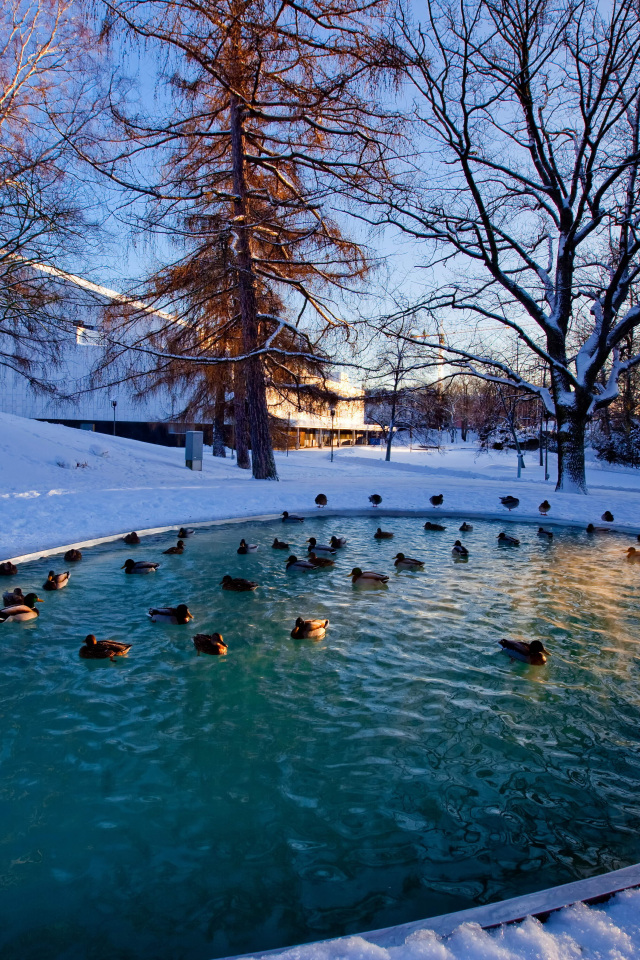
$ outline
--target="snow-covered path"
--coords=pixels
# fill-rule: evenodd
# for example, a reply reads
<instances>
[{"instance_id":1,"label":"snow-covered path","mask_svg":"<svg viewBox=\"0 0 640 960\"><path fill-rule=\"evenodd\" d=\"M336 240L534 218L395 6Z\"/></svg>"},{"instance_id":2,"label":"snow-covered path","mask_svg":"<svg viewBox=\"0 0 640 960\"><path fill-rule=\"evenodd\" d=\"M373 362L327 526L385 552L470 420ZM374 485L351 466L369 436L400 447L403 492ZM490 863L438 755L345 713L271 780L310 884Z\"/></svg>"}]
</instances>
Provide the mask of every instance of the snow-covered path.
<instances>
[{"instance_id":1,"label":"snow-covered path","mask_svg":"<svg viewBox=\"0 0 640 960\"><path fill-rule=\"evenodd\" d=\"M329 497L329 508L338 511L369 508L368 494L379 493L383 498L382 509L431 511L430 495L444 493L444 511L458 515L483 513L516 520L539 519L537 506L546 496L553 506L547 521L599 522L605 508L614 513L616 529L640 530L640 473L628 470L605 470L594 464L589 468L590 495L554 494L553 481L545 482L535 454L527 455L526 479L516 480L514 454L477 455L474 447L459 444L442 453L394 449L392 463L384 463L381 448L341 448L331 464L328 451L308 450L277 455L280 482L255 481L230 459L222 460L206 454L202 474L185 469L183 449L157 446L1 414L0 419L0 560L79 541L118 534L124 531L192 522L314 509L314 497L321 491ZM499 504L500 495L516 494L522 502L511 516Z\"/></svg>"}]
</instances>

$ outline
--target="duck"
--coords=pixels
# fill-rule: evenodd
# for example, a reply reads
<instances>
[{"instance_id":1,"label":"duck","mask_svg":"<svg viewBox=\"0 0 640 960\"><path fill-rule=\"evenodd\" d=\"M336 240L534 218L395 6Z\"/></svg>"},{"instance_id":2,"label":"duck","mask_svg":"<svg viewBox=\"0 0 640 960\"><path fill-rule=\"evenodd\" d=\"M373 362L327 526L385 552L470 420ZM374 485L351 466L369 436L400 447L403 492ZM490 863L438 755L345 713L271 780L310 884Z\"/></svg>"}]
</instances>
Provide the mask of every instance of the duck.
<instances>
[{"instance_id":1,"label":"duck","mask_svg":"<svg viewBox=\"0 0 640 960\"><path fill-rule=\"evenodd\" d=\"M294 569L295 570L312 570L316 569L316 565L311 560L299 559L294 555L290 555L286 564L286 570Z\"/></svg>"},{"instance_id":2,"label":"duck","mask_svg":"<svg viewBox=\"0 0 640 960\"><path fill-rule=\"evenodd\" d=\"M34 593L29 593L20 603L7 606L0 610L0 622L19 622L34 619L39 616L39 611L35 608L34 604L44 602Z\"/></svg>"},{"instance_id":3,"label":"duck","mask_svg":"<svg viewBox=\"0 0 640 960\"><path fill-rule=\"evenodd\" d=\"M304 518L300 516L293 514L289 514L288 511L283 511L282 516L282 523L299 523L304 522Z\"/></svg>"},{"instance_id":4,"label":"duck","mask_svg":"<svg viewBox=\"0 0 640 960\"><path fill-rule=\"evenodd\" d=\"M540 514L544 516L550 511L551 507L550 503L545 499L538 507Z\"/></svg>"},{"instance_id":5,"label":"duck","mask_svg":"<svg viewBox=\"0 0 640 960\"><path fill-rule=\"evenodd\" d=\"M414 558L406 557L403 553L399 552L394 559L396 568L415 569L420 568L424 566L424 561L421 561Z\"/></svg>"},{"instance_id":6,"label":"duck","mask_svg":"<svg viewBox=\"0 0 640 960\"><path fill-rule=\"evenodd\" d=\"M441 494L439 495L434 495L429 498L431 503L433 507L441 506L445 497Z\"/></svg>"},{"instance_id":7,"label":"duck","mask_svg":"<svg viewBox=\"0 0 640 960\"><path fill-rule=\"evenodd\" d=\"M548 539L549 540L553 539L554 534L550 531L546 530L542 527L539 527L537 533L539 537Z\"/></svg>"},{"instance_id":8,"label":"duck","mask_svg":"<svg viewBox=\"0 0 640 960\"><path fill-rule=\"evenodd\" d=\"M136 532L132 532L123 537L124 542L130 545L135 545L140 544L141 540Z\"/></svg>"},{"instance_id":9,"label":"duck","mask_svg":"<svg viewBox=\"0 0 640 960\"><path fill-rule=\"evenodd\" d=\"M11 576L16 575L18 571L16 565L9 561L5 561L7 562L0 563L0 575L5 576Z\"/></svg>"},{"instance_id":10,"label":"duck","mask_svg":"<svg viewBox=\"0 0 640 960\"><path fill-rule=\"evenodd\" d=\"M394 533L387 531L382 531L380 527L378 527L376 532L374 535L374 539L390 539L394 537Z\"/></svg>"},{"instance_id":11,"label":"duck","mask_svg":"<svg viewBox=\"0 0 640 960\"><path fill-rule=\"evenodd\" d=\"M511 657L533 665L545 665L546 659L550 654L545 648L541 641L537 640L530 642L512 640L503 638L499 642L504 651Z\"/></svg>"},{"instance_id":12,"label":"duck","mask_svg":"<svg viewBox=\"0 0 640 960\"><path fill-rule=\"evenodd\" d=\"M165 554L172 555L182 555L185 549L183 540L179 539L176 546L171 547L162 552Z\"/></svg>"},{"instance_id":13,"label":"duck","mask_svg":"<svg viewBox=\"0 0 640 960\"><path fill-rule=\"evenodd\" d=\"M518 498L512 496L500 497L500 502L507 508L509 512L513 509L517 508L520 502Z\"/></svg>"},{"instance_id":14,"label":"duck","mask_svg":"<svg viewBox=\"0 0 640 960\"><path fill-rule=\"evenodd\" d=\"M318 544L315 537L310 537L307 542L309 544L308 549L308 553L313 551L326 553L335 554L335 548L328 544Z\"/></svg>"},{"instance_id":15,"label":"duck","mask_svg":"<svg viewBox=\"0 0 640 960\"><path fill-rule=\"evenodd\" d=\"M292 639L313 639L318 640L324 638L326 629L329 624L329 620L325 619L305 620L301 617L297 617L294 628L291 633Z\"/></svg>"},{"instance_id":16,"label":"duck","mask_svg":"<svg viewBox=\"0 0 640 960\"><path fill-rule=\"evenodd\" d=\"M459 529L460 532L469 532L473 531L473 525L472 525L467 522L463 522Z\"/></svg>"},{"instance_id":17,"label":"duck","mask_svg":"<svg viewBox=\"0 0 640 960\"><path fill-rule=\"evenodd\" d=\"M334 565L335 561L329 557L325 556L319 558L313 551L309 555L309 560L316 568L329 567Z\"/></svg>"},{"instance_id":18,"label":"duck","mask_svg":"<svg viewBox=\"0 0 640 960\"><path fill-rule=\"evenodd\" d=\"M187 624L193 617L186 604L180 604L175 607L155 608L149 609L148 615L152 622L156 623Z\"/></svg>"},{"instance_id":19,"label":"duck","mask_svg":"<svg viewBox=\"0 0 640 960\"><path fill-rule=\"evenodd\" d=\"M65 553L64 558L64 562L79 562L82 558L82 554L80 550L76 549L70 549Z\"/></svg>"},{"instance_id":20,"label":"duck","mask_svg":"<svg viewBox=\"0 0 640 960\"><path fill-rule=\"evenodd\" d=\"M259 585L258 583L250 580L238 577L234 578L227 574L223 578L220 584L224 590L235 592L246 592L255 590Z\"/></svg>"},{"instance_id":21,"label":"duck","mask_svg":"<svg viewBox=\"0 0 640 960\"><path fill-rule=\"evenodd\" d=\"M280 550L289 549L290 545L288 543L278 540L277 536L276 536L272 545L272 549L278 549Z\"/></svg>"},{"instance_id":22,"label":"duck","mask_svg":"<svg viewBox=\"0 0 640 960\"><path fill-rule=\"evenodd\" d=\"M332 536L330 540L330 544L332 549L336 550L341 548L347 545L347 538L343 537Z\"/></svg>"},{"instance_id":23,"label":"duck","mask_svg":"<svg viewBox=\"0 0 640 960\"><path fill-rule=\"evenodd\" d=\"M237 553L241 555L245 555L249 553L255 553L258 549L258 544L247 544L243 537L240 542L240 544Z\"/></svg>"},{"instance_id":24,"label":"duck","mask_svg":"<svg viewBox=\"0 0 640 960\"><path fill-rule=\"evenodd\" d=\"M79 653L80 657L87 659L112 659L116 656L126 656L132 645L110 640L102 641L97 641L95 635L89 634L85 639L84 645L80 648Z\"/></svg>"},{"instance_id":25,"label":"duck","mask_svg":"<svg viewBox=\"0 0 640 960\"><path fill-rule=\"evenodd\" d=\"M315 502L318 508L325 507L328 501L326 495L320 494L315 497Z\"/></svg>"},{"instance_id":26,"label":"duck","mask_svg":"<svg viewBox=\"0 0 640 960\"><path fill-rule=\"evenodd\" d=\"M632 546L627 549L626 554L626 559L631 562L640 562L640 550L638 550ZM9 594L5 594L5 600L8 595Z\"/></svg>"},{"instance_id":27,"label":"duck","mask_svg":"<svg viewBox=\"0 0 640 960\"><path fill-rule=\"evenodd\" d=\"M386 575L372 571L364 571L358 567L354 567L348 576L351 577L353 584L362 584L379 585L386 584L390 578Z\"/></svg>"},{"instance_id":28,"label":"duck","mask_svg":"<svg viewBox=\"0 0 640 960\"><path fill-rule=\"evenodd\" d=\"M21 588L17 587L12 591L6 591L3 595L3 602L5 606L9 606L24 603L25 598Z\"/></svg>"},{"instance_id":29,"label":"duck","mask_svg":"<svg viewBox=\"0 0 640 960\"><path fill-rule=\"evenodd\" d=\"M374 494L369 496L369 500L374 507L378 507L382 501L382 497L378 494Z\"/></svg>"},{"instance_id":30,"label":"duck","mask_svg":"<svg viewBox=\"0 0 640 960\"><path fill-rule=\"evenodd\" d=\"M512 537L501 531L497 538L499 542L509 545L516 546L520 546L520 540L514 537Z\"/></svg>"},{"instance_id":31,"label":"duck","mask_svg":"<svg viewBox=\"0 0 640 960\"><path fill-rule=\"evenodd\" d=\"M611 512L607 510L602 514L601 519L602 520L607 522L610 523L614 521L614 517L612 513Z\"/></svg>"},{"instance_id":32,"label":"duck","mask_svg":"<svg viewBox=\"0 0 640 960\"><path fill-rule=\"evenodd\" d=\"M222 635L218 633L209 635L205 634L198 634L192 638L199 657L201 653L215 656L226 655L228 651L228 646L224 641Z\"/></svg>"},{"instance_id":33,"label":"duck","mask_svg":"<svg viewBox=\"0 0 640 960\"><path fill-rule=\"evenodd\" d=\"M586 529L587 534L602 533L611 533L610 529L606 527L595 527L594 523L589 523Z\"/></svg>"},{"instance_id":34,"label":"duck","mask_svg":"<svg viewBox=\"0 0 640 960\"><path fill-rule=\"evenodd\" d=\"M466 558L470 555L468 549L461 544L460 540L456 540L452 549L452 555L455 557L462 557Z\"/></svg>"},{"instance_id":35,"label":"duck","mask_svg":"<svg viewBox=\"0 0 640 960\"><path fill-rule=\"evenodd\" d=\"M424 525L424 529L430 531L437 531L441 532L446 530L446 527L440 524L431 522L432 521L427 521Z\"/></svg>"},{"instance_id":36,"label":"duck","mask_svg":"<svg viewBox=\"0 0 640 960\"><path fill-rule=\"evenodd\" d=\"M177 537L180 538L185 539L190 537L195 534L195 530L193 529L186 528L180 527Z\"/></svg>"},{"instance_id":37,"label":"duck","mask_svg":"<svg viewBox=\"0 0 640 960\"><path fill-rule=\"evenodd\" d=\"M68 584L70 577L70 573L67 571L56 575L52 569L48 575L47 580L43 585L43 589L47 591L59 590L65 588Z\"/></svg>"},{"instance_id":38,"label":"duck","mask_svg":"<svg viewBox=\"0 0 640 960\"><path fill-rule=\"evenodd\" d=\"M147 574L154 573L160 565L159 563L147 561L138 561L136 562L129 558L121 568L124 569L127 574Z\"/></svg>"}]
</instances>

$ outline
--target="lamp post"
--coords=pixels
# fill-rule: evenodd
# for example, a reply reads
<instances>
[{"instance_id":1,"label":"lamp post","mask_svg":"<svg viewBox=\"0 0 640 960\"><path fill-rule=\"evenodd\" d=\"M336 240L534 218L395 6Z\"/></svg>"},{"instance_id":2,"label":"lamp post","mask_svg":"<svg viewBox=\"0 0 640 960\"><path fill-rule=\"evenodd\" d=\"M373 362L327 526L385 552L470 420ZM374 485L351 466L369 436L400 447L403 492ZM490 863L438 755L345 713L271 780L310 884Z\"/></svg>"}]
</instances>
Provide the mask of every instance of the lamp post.
<instances>
[{"instance_id":1,"label":"lamp post","mask_svg":"<svg viewBox=\"0 0 640 960\"><path fill-rule=\"evenodd\" d=\"M334 419L336 412L335 406L330 408L331 424L331 431L330 435L331 449L331 455L330 459L332 463L334 459L333 449L334 432Z\"/></svg>"},{"instance_id":2,"label":"lamp post","mask_svg":"<svg viewBox=\"0 0 640 960\"><path fill-rule=\"evenodd\" d=\"M112 399L111 404L113 408L113 435L116 436L116 417L117 399Z\"/></svg>"}]
</instances>

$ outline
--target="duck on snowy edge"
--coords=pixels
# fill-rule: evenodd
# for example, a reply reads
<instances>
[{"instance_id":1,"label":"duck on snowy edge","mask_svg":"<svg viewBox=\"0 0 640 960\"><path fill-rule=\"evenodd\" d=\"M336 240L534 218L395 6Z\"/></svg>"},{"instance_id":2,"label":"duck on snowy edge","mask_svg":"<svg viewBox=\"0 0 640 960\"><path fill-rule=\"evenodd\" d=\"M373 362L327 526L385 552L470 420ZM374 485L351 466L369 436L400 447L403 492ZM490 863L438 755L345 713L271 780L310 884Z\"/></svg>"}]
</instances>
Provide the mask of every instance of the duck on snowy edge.
<instances>
[{"instance_id":1,"label":"duck on snowy edge","mask_svg":"<svg viewBox=\"0 0 640 960\"><path fill-rule=\"evenodd\" d=\"M283 511L282 516L282 523L293 523L304 522L304 518L294 514L289 514L288 511Z\"/></svg>"},{"instance_id":2,"label":"duck on snowy edge","mask_svg":"<svg viewBox=\"0 0 640 960\"><path fill-rule=\"evenodd\" d=\"M0 622L17 622L26 621L37 618L40 612L34 607L35 603L44 602L34 593L29 593L20 603L7 606L0 611Z\"/></svg>"},{"instance_id":3,"label":"duck on snowy edge","mask_svg":"<svg viewBox=\"0 0 640 960\"><path fill-rule=\"evenodd\" d=\"M501 532L497 537L498 541L507 545L516 546L520 546L520 540L514 537L508 536L505 532Z\"/></svg>"},{"instance_id":4,"label":"duck on snowy edge","mask_svg":"<svg viewBox=\"0 0 640 960\"><path fill-rule=\"evenodd\" d=\"M361 568L355 567L348 576L351 577L353 584L386 584L390 578L386 575L372 571L363 571Z\"/></svg>"},{"instance_id":5,"label":"duck on snowy edge","mask_svg":"<svg viewBox=\"0 0 640 960\"><path fill-rule=\"evenodd\" d=\"M373 494L368 498L371 503L374 507L378 507L382 501L382 497L377 494Z\"/></svg>"},{"instance_id":6,"label":"duck on snowy edge","mask_svg":"<svg viewBox=\"0 0 640 960\"><path fill-rule=\"evenodd\" d=\"M82 554L80 550L76 549L70 549L65 553L64 558L65 562L79 562L82 558Z\"/></svg>"},{"instance_id":7,"label":"duck on snowy edge","mask_svg":"<svg viewBox=\"0 0 640 960\"><path fill-rule=\"evenodd\" d=\"M509 495L509 496L499 498L501 502L509 511L518 507L520 501L518 498Z\"/></svg>"},{"instance_id":8,"label":"duck on snowy edge","mask_svg":"<svg viewBox=\"0 0 640 960\"><path fill-rule=\"evenodd\" d=\"M223 578L220 584L224 590L235 592L245 592L254 590L260 585L256 582L241 578L233 578L227 574Z\"/></svg>"},{"instance_id":9,"label":"duck on snowy edge","mask_svg":"<svg viewBox=\"0 0 640 960\"><path fill-rule=\"evenodd\" d=\"M285 542L279 540L276 536L272 545L272 549L281 549L279 550L289 549L289 544Z\"/></svg>"},{"instance_id":10,"label":"duck on snowy edge","mask_svg":"<svg viewBox=\"0 0 640 960\"><path fill-rule=\"evenodd\" d=\"M438 495L434 495L430 497L430 502L434 507L442 505L444 498L442 494Z\"/></svg>"},{"instance_id":11,"label":"duck on snowy edge","mask_svg":"<svg viewBox=\"0 0 640 960\"><path fill-rule=\"evenodd\" d=\"M311 639L318 640L324 638L326 629L329 624L329 620L325 619L305 620L301 617L297 617L294 628L291 633L291 637L295 639Z\"/></svg>"},{"instance_id":12,"label":"duck on snowy edge","mask_svg":"<svg viewBox=\"0 0 640 960\"><path fill-rule=\"evenodd\" d=\"M184 543L181 539L177 541L177 545L169 548L162 553L172 555L182 555L184 552Z\"/></svg>"},{"instance_id":13,"label":"duck on snowy edge","mask_svg":"<svg viewBox=\"0 0 640 960\"><path fill-rule=\"evenodd\" d=\"M534 665L545 665L546 659L550 654L545 648L541 641L535 640L529 643L524 641L517 641L504 638L498 641L506 653L513 658Z\"/></svg>"},{"instance_id":14,"label":"duck on snowy edge","mask_svg":"<svg viewBox=\"0 0 640 960\"><path fill-rule=\"evenodd\" d=\"M467 548L463 546L459 540L456 540L452 549L452 555L455 557L467 558L469 556L469 552Z\"/></svg>"},{"instance_id":15,"label":"duck on snowy edge","mask_svg":"<svg viewBox=\"0 0 640 960\"><path fill-rule=\"evenodd\" d=\"M389 539L393 538L394 534L388 531L382 531L380 527L378 527L376 533L374 534L374 538L379 539Z\"/></svg>"},{"instance_id":16,"label":"duck on snowy edge","mask_svg":"<svg viewBox=\"0 0 640 960\"><path fill-rule=\"evenodd\" d=\"M545 499L539 506L539 512L544 516L550 511L551 507L550 503Z\"/></svg>"},{"instance_id":17,"label":"duck on snowy edge","mask_svg":"<svg viewBox=\"0 0 640 960\"><path fill-rule=\"evenodd\" d=\"M414 558L406 557L403 553L399 552L394 559L395 563L394 565L398 568L414 569L424 567L424 562Z\"/></svg>"},{"instance_id":18,"label":"duck on snowy edge","mask_svg":"<svg viewBox=\"0 0 640 960\"><path fill-rule=\"evenodd\" d=\"M328 501L326 495L320 494L315 498L315 502L318 507L325 507Z\"/></svg>"},{"instance_id":19,"label":"duck on snowy edge","mask_svg":"<svg viewBox=\"0 0 640 960\"><path fill-rule=\"evenodd\" d=\"M299 559L294 555L290 555L286 564L286 570L312 570L316 569L316 565L312 561L304 559Z\"/></svg>"},{"instance_id":20,"label":"duck on snowy edge","mask_svg":"<svg viewBox=\"0 0 640 960\"><path fill-rule=\"evenodd\" d=\"M333 554L335 554L335 548L328 544L318 544L315 537L311 537L306 541L309 545L308 552L323 552Z\"/></svg>"},{"instance_id":21,"label":"duck on snowy edge","mask_svg":"<svg viewBox=\"0 0 640 960\"><path fill-rule=\"evenodd\" d=\"M161 608L149 608L148 615L153 623L187 624L193 617L186 604L178 604L175 608L171 607Z\"/></svg>"},{"instance_id":22,"label":"duck on snowy edge","mask_svg":"<svg viewBox=\"0 0 640 960\"><path fill-rule=\"evenodd\" d=\"M256 552L258 549L258 544L247 544L243 537L240 542L240 544L237 553L243 555L250 553Z\"/></svg>"},{"instance_id":23,"label":"duck on snowy edge","mask_svg":"<svg viewBox=\"0 0 640 960\"><path fill-rule=\"evenodd\" d=\"M85 638L85 642L79 651L80 658L91 659L112 659L116 656L126 656L132 645L110 640L104 641L97 641L95 635L90 634Z\"/></svg>"},{"instance_id":24,"label":"duck on snowy edge","mask_svg":"<svg viewBox=\"0 0 640 960\"><path fill-rule=\"evenodd\" d=\"M601 517L601 520L610 523L614 521L614 517L612 513L609 510L605 511Z\"/></svg>"},{"instance_id":25,"label":"duck on snowy edge","mask_svg":"<svg viewBox=\"0 0 640 960\"><path fill-rule=\"evenodd\" d=\"M463 522L459 529L460 532L469 532L473 531L473 525L470 524L466 522Z\"/></svg>"},{"instance_id":26,"label":"duck on snowy edge","mask_svg":"<svg viewBox=\"0 0 640 960\"><path fill-rule=\"evenodd\" d=\"M193 637L193 642L199 656L202 653L210 655L227 655L228 647L219 633L215 633L210 635L204 634L199 634Z\"/></svg>"},{"instance_id":27,"label":"duck on snowy edge","mask_svg":"<svg viewBox=\"0 0 640 960\"><path fill-rule=\"evenodd\" d=\"M177 536L180 538L185 539L195 534L195 530L193 529L185 528L181 527L179 531Z\"/></svg>"},{"instance_id":28,"label":"duck on snowy edge","mask_svg":"<svg viewBox=\"0 0 640 960\"><path fill-rule=\"evenodd\" d=\"M7 576L12 576L17 574L17 566L9 561L5 561L7 562L0 563L0 575Z\"/></svg>"},{"instance_id":29,"label":"duck on snowy edge","mask_svg":"<svg viewBox=\"0 0 640 960\"><path fill-rule=\"evenodd\" d=\"M67 586L70 576L69 571L55 575L54 571L49 571L47 580L43 585L43 589L47 591L60 590Z\"/></svg>"},{"instance_id":30,"label":"duck on snowy edge","mask_svg":"<svg viewBox=\"0 0 640 960\"><path fill-rule=\"evenodd\" d=\"M331 536L330 542L331 548L335 550L343 547L347 545L347 540L345 537L341 537Z\"/></svg>"},{"instance_id":31,"label":"duck on snowy edge","mask_svg":"<svg viewBox=\"0 0 640 960\"><path fill-rule=\"evenodd\" d=\"M130 545L136 545L141 542L139 537L136 532L132 532L128 534L123 538L124 542Z\"/></svg>"},{"instance_id":32,"label":"duck on snowy edge","mask_svg":"<svg viewBox=\"0 0 640 960\"><path fill-rule=\"evenodd\" d=\"M441 532L446 530L446 527L440 524L431 522L432 521L426 521L424 525L424 529L430 531L436 531Z\"/></svg>"},{"instance_id":33,"label":"duck on snowy edge","mask_svg":"<svg viewBox=\"0 0 640 960\"><path fill-rule=\"evenodd\" d=\"M136 562L131 559L127 559L121 568L125 570L126 574L147 574L154 573L160 564L156 562L142 561L138 561Z\"/></svg>"}]
</instances>

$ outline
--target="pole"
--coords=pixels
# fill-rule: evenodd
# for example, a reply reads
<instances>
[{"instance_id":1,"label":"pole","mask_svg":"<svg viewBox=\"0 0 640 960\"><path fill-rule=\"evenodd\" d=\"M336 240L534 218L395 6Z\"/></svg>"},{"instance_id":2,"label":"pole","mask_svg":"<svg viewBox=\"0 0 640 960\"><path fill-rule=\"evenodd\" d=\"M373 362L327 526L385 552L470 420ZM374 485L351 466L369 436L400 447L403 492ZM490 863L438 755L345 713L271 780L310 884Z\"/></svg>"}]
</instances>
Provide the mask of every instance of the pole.
<instances>
[{"instance_id":1,"label":"pole","mask_svg":"<svg viewBox=\"0 0 640 960\"><path fill-rule=\"evenodd\" d=\"M330 411L331 419L331 438L330 436L331 444L331 455L330 459L332 463L334 459L333 447L334 441L334 428L333 430L334 425L335 409L331 407Z\"/></svg>"},{"instance_id":2,"label":"pole","mask_svg":"<svg viewBox=\"0 0 640 960\"><path fill-rule=\"evenodd\" d=\"M545 434L546 432L545 449L545 481L549 481L548 462L548 447L549 443L548 428L548 417L546 420L546 429Z\"/></svg>"},{"instance_id":3,"label":"pole","mask_svg":"<svg viewBox=\"0 0 640 960\"><path fill-rule=\"evenodd\" d=\"M116 436L116 416L117 400L114 399L110 402L112 403L113 411L113 436Z\"/></svg>"},{"instance_id":4,"label":"pole","mask_svg":"<svg viewBox=\"0 0 640 960\"><path fill-rule=\"evenodd\" d=\"M288 458L289 452L289 444L290 422L290 412L288 415L288 424L286 440L286 455Z\"/></svg>"}]
</instances>

